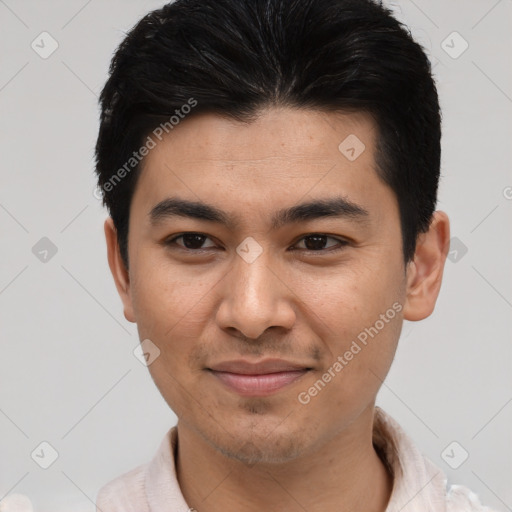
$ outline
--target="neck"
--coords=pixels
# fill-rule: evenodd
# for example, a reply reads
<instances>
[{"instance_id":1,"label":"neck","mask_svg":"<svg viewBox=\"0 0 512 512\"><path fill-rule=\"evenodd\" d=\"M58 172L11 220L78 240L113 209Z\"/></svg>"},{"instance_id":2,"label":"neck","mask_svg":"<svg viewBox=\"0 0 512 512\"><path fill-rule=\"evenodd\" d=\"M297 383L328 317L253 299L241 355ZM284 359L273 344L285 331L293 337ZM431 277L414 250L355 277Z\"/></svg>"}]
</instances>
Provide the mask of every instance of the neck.
<instances>
[{"instance_id":1,"label":"neck","mask_svg":"<svg viewBox=\"0 0 512 512\"><path fill-rule=\"evenodd\" d=\"M355 422L319 447L309 453L282 464L257 464L250 466L225 456L188 425L178 422L178 439L176 469L180 487L186 502L198 512L237 512L241 510L249 512L259 512L263 510L291 510L314 512L345 512L359 510L370 512L385 512L392 490L393 480L373 446L372 439L374 410L373 405L360 415Z\"/></svg>"}]
</instances>

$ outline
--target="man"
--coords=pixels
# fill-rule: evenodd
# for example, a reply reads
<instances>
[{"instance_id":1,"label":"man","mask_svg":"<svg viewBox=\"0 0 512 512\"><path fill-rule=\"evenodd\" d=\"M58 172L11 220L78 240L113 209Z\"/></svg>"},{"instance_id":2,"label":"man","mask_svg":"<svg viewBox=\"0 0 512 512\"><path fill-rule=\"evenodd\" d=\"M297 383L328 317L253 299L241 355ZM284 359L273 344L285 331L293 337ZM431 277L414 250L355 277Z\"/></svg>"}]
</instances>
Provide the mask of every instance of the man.
<instances>
[{"instance_id":1,"label":"man","mask_svg":"<svg viewBox=\"0 0 512 512\"><path fill-rule=\"evenodd\" d=\"M440 162L440 113L437 93L426 54L385 8L369 0L179 0L145 16L128 35L115 54L101 100L101 124L96 150L98 182L111 216L104 222L109 264L129 322L136 322L148 369L161 394L178 417L178 425L169 430L153 460L108 483L99 493L96 505L101 512L336 511L485 511L474 494L462 486L447 487L445 474L422 455L396 422L374 403L392 362L404 320L419 321L431 315L439 292L450 238L448 216L435 210Z\"/></svg>"}]
</instances>

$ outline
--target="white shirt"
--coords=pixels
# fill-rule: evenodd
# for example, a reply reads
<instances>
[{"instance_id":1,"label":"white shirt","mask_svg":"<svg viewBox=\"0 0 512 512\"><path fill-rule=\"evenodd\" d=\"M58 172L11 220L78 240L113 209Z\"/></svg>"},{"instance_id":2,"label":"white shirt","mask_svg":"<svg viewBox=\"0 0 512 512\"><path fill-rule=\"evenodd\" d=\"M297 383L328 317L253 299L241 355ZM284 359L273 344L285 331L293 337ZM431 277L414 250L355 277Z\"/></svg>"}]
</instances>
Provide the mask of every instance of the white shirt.
<instances>
[{"instance_id":1,"label":"white shirt","mask_svg":"<svg viewBox=\"0 0 512 512\"><path fill-rule=\"evenodd\" d=\"M452 485L447 490L447 479L443 471L421 454L412 441L395 420L379 407L375 407L375 417L373 431L373 444L393 474L393 488L386 512L494 512L487 507L482 506L477 496L464 486ZM174 426L167 432L157 452L151 461L120 476L104 486L100 491L97 498L97 512L188 512L193 510L186 502L181 492L176 474L175 453L178 427Z\"/></svg>"}]
</instances>

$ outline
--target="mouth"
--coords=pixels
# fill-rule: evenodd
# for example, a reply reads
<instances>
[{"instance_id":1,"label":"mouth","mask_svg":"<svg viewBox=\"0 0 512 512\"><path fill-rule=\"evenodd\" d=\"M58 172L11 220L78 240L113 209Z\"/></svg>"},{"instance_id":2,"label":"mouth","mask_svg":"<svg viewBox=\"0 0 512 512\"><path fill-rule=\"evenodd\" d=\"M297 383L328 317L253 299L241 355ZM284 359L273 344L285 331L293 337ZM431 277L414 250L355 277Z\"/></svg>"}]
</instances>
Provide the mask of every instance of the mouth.
<instances>
[{"instance_id":1,"label":"mouth","mask_svg":"<svg viewBox=\"0 0 512 512\"><path fill-rule=\"evenodd\" d=\"M313 368L303 365L275 359L273 360L266 360L256 363L241 360L224 362L206 369L225 387L241 396L252 397L258 397L269 396L299 380Z\"/></svg>"}]
</instances>

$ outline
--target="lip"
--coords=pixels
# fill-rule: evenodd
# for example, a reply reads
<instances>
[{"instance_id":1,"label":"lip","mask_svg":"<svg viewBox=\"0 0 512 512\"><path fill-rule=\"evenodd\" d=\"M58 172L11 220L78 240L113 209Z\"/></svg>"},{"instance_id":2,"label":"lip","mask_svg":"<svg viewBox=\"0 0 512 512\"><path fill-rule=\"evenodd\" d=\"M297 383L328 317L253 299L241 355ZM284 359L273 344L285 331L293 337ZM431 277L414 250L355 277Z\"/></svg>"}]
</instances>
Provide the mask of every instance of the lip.
<instances>
[{"instance_id":1,"label":"lip","mask_svg":"<svg viewBox=\"0 0 512 512\"><path fill-rule=\"evenodd\" d=\"M296 381L312 369L302 364L293 363L277 359L268 359L257 363L253 363L242 360L228 361L213 366L206 369L224 385L231 390L242 396L268 396L289 385Z\"/></svg>"},{"instance_id":2,"label":"lip","mask_svg":"<svg viewBox=\"0 0 512 512\"><path fill-rule=\"evenodd\" d=\"M290 372L301 370L312 369L305 364L295 363L279 359L266 359L258 362L252 362L244 360L235 360L222 362L211 366L207 369L217 372L225 372L244 375L261 375L273 373Z\"/></svg>"}]
</instances>

